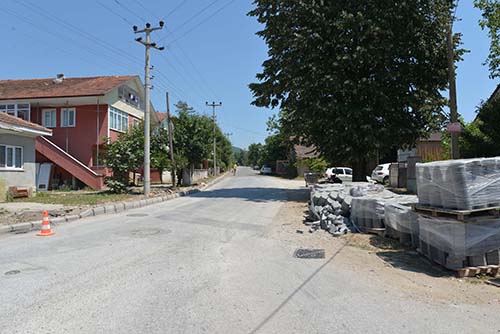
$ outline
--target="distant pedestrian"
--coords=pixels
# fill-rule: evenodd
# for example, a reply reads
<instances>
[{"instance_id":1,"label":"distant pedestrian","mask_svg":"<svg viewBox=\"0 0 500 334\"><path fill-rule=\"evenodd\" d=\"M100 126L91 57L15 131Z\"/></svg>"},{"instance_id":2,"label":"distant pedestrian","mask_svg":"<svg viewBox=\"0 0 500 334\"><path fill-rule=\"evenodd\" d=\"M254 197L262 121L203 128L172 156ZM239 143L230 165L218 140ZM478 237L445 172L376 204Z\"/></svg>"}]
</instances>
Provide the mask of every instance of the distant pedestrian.
<instances>
[{"instance_id":1,"label":"distant pedestrian","mask_svg":"<svg viewBox=\"0 0 500 334\"><path fill-rule=\"evenodd\" d=\"M236 164L238 163L234 163L233 167L232 168L232 174L235 175L236 175L238 165Z\"/></svg>"}]
</instances>

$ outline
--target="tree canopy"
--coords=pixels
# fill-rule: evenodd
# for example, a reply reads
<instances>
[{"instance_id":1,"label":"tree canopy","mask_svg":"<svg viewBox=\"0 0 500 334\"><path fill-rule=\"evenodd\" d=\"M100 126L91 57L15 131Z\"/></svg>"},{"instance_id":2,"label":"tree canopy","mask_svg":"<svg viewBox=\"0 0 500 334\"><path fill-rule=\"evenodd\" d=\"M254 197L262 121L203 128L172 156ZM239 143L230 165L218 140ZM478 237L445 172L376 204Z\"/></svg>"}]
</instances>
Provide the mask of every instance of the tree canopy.
<instances>
[{"instance_id":1,"label":"tree canopy","mask_svg":"<svg viewBox=\"0 0 500 334\"><path fill-rule=\"evenodd\" d=\"M500 77L500 4L498 0L474 0L474 5L482 11L482 18L479 22L482 29L488 29L488 34L490 38L490 51L486 63L489 67L491 78L495 78Z\"/></svg>"},{"instance_id":2,"label":"tree canopy","mask_svg":"<svg viewBox=\"0 0 500 334\"><path fill-rule=\"evenodd\" d=\"M440 94L448 85L446 40L453 4L452 0L412 0L395 2L386 0L328 1L264 0L255 0L255 9L248 13L265 26L258 34L267 42L269 58L263 62L263 71L256 76L260 82L249 84L254 96L253 104L263 107L277 107L284 132L302 140L304 144L312 144L330 161L338 163L352 162L355 168L354 180L364 179L363 166L366 158L393 148L411 145L419 138L438 128L444 120L443 107L447 101Z\"/></svg>"}]
</instances>

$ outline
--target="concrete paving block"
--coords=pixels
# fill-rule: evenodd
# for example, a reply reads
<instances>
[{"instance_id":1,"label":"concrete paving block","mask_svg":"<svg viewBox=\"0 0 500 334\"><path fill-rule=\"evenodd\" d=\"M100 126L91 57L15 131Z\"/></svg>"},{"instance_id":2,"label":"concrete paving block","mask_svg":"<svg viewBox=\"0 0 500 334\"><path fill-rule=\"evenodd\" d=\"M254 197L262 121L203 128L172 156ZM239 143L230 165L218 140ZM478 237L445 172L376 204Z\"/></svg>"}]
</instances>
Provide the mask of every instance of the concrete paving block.
<instances>
[{"instance_id":1,"label":"concrete paving block","mask_svg":"<svg viewBox=\"0 0 500 334\"><path fill-rule=\"evenodd\" d=\"M29 222L26 223L20 223L12 225L12 232L17 233L26 233L32 230L32 224Z\"/></svg>"},{"instance_id":2,"label":"concrete paving block","mask_svg":"<svg viewBox=\"0 0 500 334\"><path fill-rule=\"evenodd\" d=\"M58 217L50 219L50 223L54 225L58 225L66 222L66 218L64 217Z\"/></svg>"},{"instance_id":3,"label":"concrete paving block","mask_svg":"<svg viewBox=\"0 0 500 334\"><path fill-rule=\"evenodd\" d=\"M13 232L12 231L12 226L10 225L1 225L0 228L0 234L7 233Z\"/></svg>"},{"instance_id":4,"label":"concrete paving block","mask_svg":"<svg viewBox=\"0 0 500 334\"><path fill-rule=\"evenodd\" d=\"M74 221L79 219L81 218L77 215L67 215L69 216L65 216L66 223L67 222L69 222Z\"/></svg>"},{"instance_id":5,"label":"concrete paving block","mask_svg":"<svg viewBox=\"0 0 500 334\"><path fill-rule=\"evenodd\" d=\"M136 207L134 202L126 202L124 205L126 210L130 210L135 208Z\"/></svg>"},{"instance_id":6,"label":"concrete paving block","mask_svg":"<svg viewBox=\"0 0 500 334\"><path fill-rule=\"evenodd\" d=\"M40 230L42 225L42 222L41 221L37 222L39 221L35 222L31 222L32 228L34 230Z\"/></svg>"},{"instance_id":7,"label":"concrete paving block","mask_svg":"<svg viewBox=\"0 0 500 334\"><path fill-rule=\"evenodd\" d=\"M80 217L83 218L89 217L94 215L92 209L88 209L84 211L79 214Z\"/></svg>"},{"instance_id":8,"label":"concrete paving block","mask_svg":"<svg viewBox=\"0 0 500 334\"><path fill-rule=\"evenodd\" d=\"M148 201L147 199L143 199L143 200L138 201L138 205L139 207L143 207L147 205L148 205Z\"/></svg>"},{"instance_id":9,"label":"concrete paving block","mask_svg":"<svg viewBox=\"0 0 500 334\"><path fill-rule=\"evenodd\" d=\"M121 202L120 203L116 203L115 206L115 211L117 212L121 212L125 210L126 210L125 205L125 203Z\"/></svg>"},{"instance_id":10,"label":"concrete paving block","mask_svg":"<svg viewBox=\"0 0 500 334\"><path fill-rule=\"evenodd\" d=\"M101 215L105 213L105 211L104 207L94 207L93 209L92 207L93 213L94 216Z\"/></svg>"},{"instance_id":11,"label":"concrete paving block","mask_svg":"<svg viewBox=\"0 0 500 334\"><path fill-rule=\"evenodd\" d=\"M104 208L104 212L107 214L111 213L115 213L116 212L115 207L115 205L113 204L108 204L103 206Z\"/></svg>"}]
</instances>

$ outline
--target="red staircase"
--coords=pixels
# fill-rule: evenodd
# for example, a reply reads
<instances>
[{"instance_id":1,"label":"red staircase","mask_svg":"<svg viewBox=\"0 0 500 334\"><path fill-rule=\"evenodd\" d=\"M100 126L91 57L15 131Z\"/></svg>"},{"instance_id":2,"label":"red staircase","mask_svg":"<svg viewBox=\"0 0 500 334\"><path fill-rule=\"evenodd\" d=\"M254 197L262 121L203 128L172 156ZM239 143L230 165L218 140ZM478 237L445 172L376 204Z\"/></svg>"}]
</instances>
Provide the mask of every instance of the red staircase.
<instances>
[{"instance_id":1,"label":"red staircase","mask_svg":"<svg viewBox=\"0 0 500 334\"><path fill-rule=\"evenodd\" d=\"M54 163L67 171L91 188L95 190L101 190L104 186L104 176L97 173L60 148L49 140L39 135L36 140L36 146L35 144L36 151L43 155Z\"/></svg>"}]
</instances>

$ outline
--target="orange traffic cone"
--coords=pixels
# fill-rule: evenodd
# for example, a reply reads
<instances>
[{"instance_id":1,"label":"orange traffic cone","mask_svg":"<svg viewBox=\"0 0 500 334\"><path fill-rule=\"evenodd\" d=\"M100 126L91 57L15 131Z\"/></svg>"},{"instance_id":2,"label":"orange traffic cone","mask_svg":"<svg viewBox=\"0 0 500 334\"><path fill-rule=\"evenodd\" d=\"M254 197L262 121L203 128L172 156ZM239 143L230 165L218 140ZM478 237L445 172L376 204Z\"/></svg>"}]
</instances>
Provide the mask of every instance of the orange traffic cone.
<instances>
[{"instance_id":1,"label":"orange traffic cone","mask_svg":"<svg viewBox=\"0 0 500 334\"><path fill-rule=\"evenodd\" d=\"M39 236L50 236L54 234L56 233L52 231L50 227L50 222L48 217L48 213L49 212L45 211L43 213L43 218L42 223L41 232L36 235Z\"/></svg>"}]
</instances>

